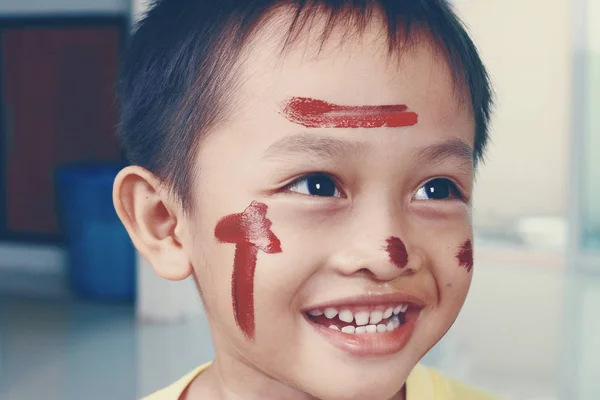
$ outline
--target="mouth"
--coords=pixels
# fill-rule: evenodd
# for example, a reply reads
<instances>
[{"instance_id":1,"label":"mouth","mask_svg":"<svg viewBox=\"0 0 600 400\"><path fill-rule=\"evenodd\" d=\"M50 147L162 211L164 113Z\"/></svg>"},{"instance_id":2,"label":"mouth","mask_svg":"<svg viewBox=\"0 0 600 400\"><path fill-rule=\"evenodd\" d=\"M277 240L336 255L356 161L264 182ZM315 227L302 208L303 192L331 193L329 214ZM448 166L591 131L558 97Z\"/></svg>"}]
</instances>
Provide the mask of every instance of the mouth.
<instances>
[{"instance_id":1,"label":"mouth","mask_svg":"<svg viewBox=\"0 0 600 400\"><path fill-rule=\"evenodd\" d=\"M358 301L352 304L320 307L309 309L303 312L306 319L318 333L336 347L350 354L361 356L382 356L394 354L402 350L410 340L417 320L423 307L417 304L405 301L380 304L361 305Z\"/></svg>"}]
</instances>

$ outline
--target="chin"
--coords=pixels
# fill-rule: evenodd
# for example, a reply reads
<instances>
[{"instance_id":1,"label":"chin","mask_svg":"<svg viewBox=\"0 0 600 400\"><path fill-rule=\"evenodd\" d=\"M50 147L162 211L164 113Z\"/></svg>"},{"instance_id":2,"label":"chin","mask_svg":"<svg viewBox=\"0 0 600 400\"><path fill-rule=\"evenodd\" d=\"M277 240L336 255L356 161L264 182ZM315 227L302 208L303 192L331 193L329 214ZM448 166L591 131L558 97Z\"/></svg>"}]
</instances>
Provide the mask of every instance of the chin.
<instances>
[{"instance_id":1,"label":"chin","mask_svg":"<svg viewBox=\"0 0 600 400\"><path fill-rule=\"evenodd\" d=\"M322 400L362 400L366 399L371 400L391 400L402 388L403 384L398 382L399 380L392 382L381 379L373 379L363 382L354 382L349 379L347 381L322 387L324 382L319 382L320 390L311 392L313 396Z\"/></svg>"},{"instance_id":2,"label":"chin","mask_svg":"<svg viewBox=\"0 0 600 400\"><path fill-rule=\"evenodd\" d=\"M385 360L378 359L362 359L356 358L341 360L337 358L330 360L321 358L319 362L315 361L305 365L313 365L309 372L304 374L297 370L297 376L304 375L307 379L300 383L305 389L304 391L319 399L326 400L353 400L357 399L380 400L390 400L401 390L412 368L407 362L396 355Z\"/></svg>"}]
</instances>

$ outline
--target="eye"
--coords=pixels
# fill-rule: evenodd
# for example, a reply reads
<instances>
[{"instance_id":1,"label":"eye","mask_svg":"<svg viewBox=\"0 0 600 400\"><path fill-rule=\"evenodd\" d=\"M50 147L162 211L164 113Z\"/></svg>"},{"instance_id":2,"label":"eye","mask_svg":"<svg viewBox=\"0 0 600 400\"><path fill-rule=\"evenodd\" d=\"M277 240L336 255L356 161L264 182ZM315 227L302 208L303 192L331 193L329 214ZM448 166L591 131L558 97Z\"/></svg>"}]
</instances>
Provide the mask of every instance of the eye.
<instances>
[{"instance_id":1,"label":"eye","mask_svg":"<svg viewBox=\"0 0 600 400\"><path fill-rule=\"evenodd\" d=\"M443 200L462 199L462 195L456 185L448 179L442 178L437 178L431 180L418 189L414 196L414 200Z\"/></svg>"},{"instance_id":2,"label":"eye","mask_svg":"<svg viewBox=\"0 0 600 400\"><path fill-rule=\"evenodd\" d=\"M323 197L341 197L341 193L334 179L326 173L313 173L300 178L288 185L287 190L307 195Z\"/></svg>"}]
</instances>

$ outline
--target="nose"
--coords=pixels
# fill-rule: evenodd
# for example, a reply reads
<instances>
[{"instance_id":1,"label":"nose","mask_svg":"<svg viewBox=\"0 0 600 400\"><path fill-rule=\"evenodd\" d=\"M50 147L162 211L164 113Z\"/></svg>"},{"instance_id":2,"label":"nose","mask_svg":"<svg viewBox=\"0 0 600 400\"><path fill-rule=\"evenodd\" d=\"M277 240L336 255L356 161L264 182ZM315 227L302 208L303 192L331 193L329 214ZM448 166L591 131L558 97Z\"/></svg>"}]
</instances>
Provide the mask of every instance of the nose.
<instances>
[{"instance_id":1,"label":"nose","mask_svg":"<svg viewBox=\"0 0 600 400\"><path fill-rule=\"evenodd\" d=\"M343 239L338 240L339 250L330 259L331 264L339 274L347 276L358 275L369 275L373 280L385 282L393 280L401 276L415 274L422 268L426 261L424 254L418 246L412 245L407 235L402 233L399 228L391 229L390 223L386 229L372 229L351 237L346 236L346 244Z\"/></svg>"}]
</instances>

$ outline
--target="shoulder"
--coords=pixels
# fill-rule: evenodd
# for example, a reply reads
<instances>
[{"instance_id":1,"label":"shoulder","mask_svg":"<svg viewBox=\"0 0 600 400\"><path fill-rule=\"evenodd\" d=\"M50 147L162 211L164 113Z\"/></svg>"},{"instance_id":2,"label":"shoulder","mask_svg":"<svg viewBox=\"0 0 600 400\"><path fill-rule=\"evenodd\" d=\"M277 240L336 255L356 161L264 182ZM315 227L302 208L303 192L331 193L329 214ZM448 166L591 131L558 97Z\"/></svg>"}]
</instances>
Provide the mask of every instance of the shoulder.
<instances>
[{"instance_id":1,"label":"shoulder","mask_svg":"<svg viewBox=\"0 0 600 400\"><path fill-rule=\"evenodd\" d=\"M417 365L411 374L407 382L407 400L419 400L423 399L432 400L500 400L500 398L459 381L446 376L434 369L420 365Z\"/></svg>"},{"instance_id":2,"label":"shoulder","mask_svg":"<svg viewBox=\"0 0 600 400\"><path fill-rule=\"evenodd\" d=\"M176 382L171 385L148 396L143 398L142 400L179 400L182 394L185 390L195 378L206 370L210 366L210 362L197 368Z\"/></svg>"}]
</instances>

